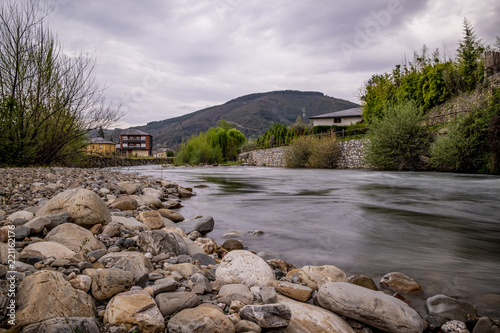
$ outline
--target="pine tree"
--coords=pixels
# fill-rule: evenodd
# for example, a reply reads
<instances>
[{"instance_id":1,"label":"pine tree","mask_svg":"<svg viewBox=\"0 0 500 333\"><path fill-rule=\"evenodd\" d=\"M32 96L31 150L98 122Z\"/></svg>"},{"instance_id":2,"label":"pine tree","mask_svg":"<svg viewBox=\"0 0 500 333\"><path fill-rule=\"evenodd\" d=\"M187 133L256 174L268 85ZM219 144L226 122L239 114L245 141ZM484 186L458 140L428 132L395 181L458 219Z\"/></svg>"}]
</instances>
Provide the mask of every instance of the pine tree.
<instances>
[{"instance_id":1,"label":"pine tree","mask_svg":"<svg viewBox=\"0 0 500 333\"><path fill-rule=\"evenodd\" d=\"M478 82L482 79L484 63L481 56L485 50L484 44L483 44L481 39L478 39L475 33L471 22L464 17L463 27L464 26L463 30L464 34L463 39L459 42L459 46L457 50L457 54L459 66L459 70L465 84L466 90L470 91L474 90Z\"/></svg>"}]
</instances>

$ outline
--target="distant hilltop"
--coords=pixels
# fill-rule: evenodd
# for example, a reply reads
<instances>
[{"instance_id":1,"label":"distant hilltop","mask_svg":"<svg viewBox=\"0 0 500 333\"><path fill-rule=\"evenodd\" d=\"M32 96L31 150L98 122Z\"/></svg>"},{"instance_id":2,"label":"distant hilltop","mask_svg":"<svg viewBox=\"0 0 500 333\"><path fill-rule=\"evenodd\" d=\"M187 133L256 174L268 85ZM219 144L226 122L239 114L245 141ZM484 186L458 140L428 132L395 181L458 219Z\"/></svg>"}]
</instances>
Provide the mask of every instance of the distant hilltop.
<instances>
[{"instance_id":1,"label":"distant hilltop","mask_svg":"<svg viewBox=\"0 0 500 333\"><path fill-rule=\"evenodd\" d=\"M197 134L217 125L220 120L224 119L231 123L248 138L255 138L261 135L274 123L292 124L300 116L307 121L310 117L341 110L358 107L358 104L345 100L327 96L320 92L286 90L251 94L233 99L221 105L207 108L178 117L159 121L151 122L144 126L134 127L150 134L154 137L155 146L159 146L173 148L192 135Z\"/></svg>"}]
</instances>

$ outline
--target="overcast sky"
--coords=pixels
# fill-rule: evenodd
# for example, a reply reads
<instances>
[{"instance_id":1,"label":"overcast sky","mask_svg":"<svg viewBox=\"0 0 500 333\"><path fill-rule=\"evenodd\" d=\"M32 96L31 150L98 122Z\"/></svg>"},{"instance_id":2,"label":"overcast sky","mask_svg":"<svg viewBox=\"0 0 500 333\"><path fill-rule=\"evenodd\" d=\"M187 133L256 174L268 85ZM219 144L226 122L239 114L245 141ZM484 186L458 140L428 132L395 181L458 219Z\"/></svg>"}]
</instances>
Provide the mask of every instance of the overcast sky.
<instances>
[{"instance_id":1,"label":"overcast sky","mask_svg":"<svg viewBox=\"0 0 500 333\"><path fill-rule=\"evenodd\" d=\"M251 93L284 90L320 91L330 96L357 102L356 92L371 75L389 71L407 55L411 58L414 50L420 50L424 43L432 50L440 47L442 55L453 56L462 33L464 16L471 21L478 36L487 44L494 44L496 35L500 35L500 0L302 0L298 1L282 0L126 0L48 0L54 9L49 17L50 27L66 49L93 52L99 63L97 77L100 82L109 86L106 93L108 101L121 104L126 114L118 126L127 127L178 116L210 106L222 104L231 99Z\"/></svg>"}]
</instances>

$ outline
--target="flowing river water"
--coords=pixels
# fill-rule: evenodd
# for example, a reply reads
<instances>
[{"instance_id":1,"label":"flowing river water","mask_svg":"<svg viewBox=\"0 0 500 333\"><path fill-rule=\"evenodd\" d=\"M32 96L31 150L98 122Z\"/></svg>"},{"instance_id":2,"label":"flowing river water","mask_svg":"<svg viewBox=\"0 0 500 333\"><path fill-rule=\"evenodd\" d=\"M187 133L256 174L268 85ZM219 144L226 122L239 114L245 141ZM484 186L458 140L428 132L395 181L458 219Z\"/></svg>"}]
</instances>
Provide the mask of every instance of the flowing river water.
<instances>
[{"instance_id":1,"label":"flowing river water","mask_svg":"<svg viewBox=\"0 0 500 333\"><path fill-rule=\"evenodd\" d=\"M335 265L349 274L366 274L378 283L382 276L390 272L399 271L413 278L423 286L424 294L409 297L421 312L426 298L438 294L444 294L466 300L474 305L480 314L500 319L500 176L437 173L269 168L256 167L174 168L163 168L159 166L142 166L123 169L123 171L162 177L185 187L193 187L197 195L183 201L185 206L178 211L188 219L199 215L214 216L216 229L208 235L222 245L224 234L231 231L239 231L242 235L234 238L242 240L246 248L258 252L264 251L290 262L298 267L305 265ZM259 236L250 234L254 230L261 230L265 233Z\"/></svg>"}]
</instances>

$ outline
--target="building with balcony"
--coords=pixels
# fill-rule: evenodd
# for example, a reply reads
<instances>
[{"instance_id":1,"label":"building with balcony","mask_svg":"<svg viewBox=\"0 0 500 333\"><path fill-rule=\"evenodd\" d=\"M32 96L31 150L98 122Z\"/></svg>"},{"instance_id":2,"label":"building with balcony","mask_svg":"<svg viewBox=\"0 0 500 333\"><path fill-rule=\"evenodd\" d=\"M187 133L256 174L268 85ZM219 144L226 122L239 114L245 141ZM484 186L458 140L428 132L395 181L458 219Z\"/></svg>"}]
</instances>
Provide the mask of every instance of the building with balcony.
<instances>
[{"instance_id":1,"label":"building with balcony","mask_svg":"<svg viewBox=\"0 0 500 333\"><path fill-rule=\"evenodd\" d=\"M120 148L122 152L128 155L145 156L152 156L153 138L151 135L142 131L134 129L128 129L130 130L125 130L120 133Z\"/></svg>"}]
</instances>

